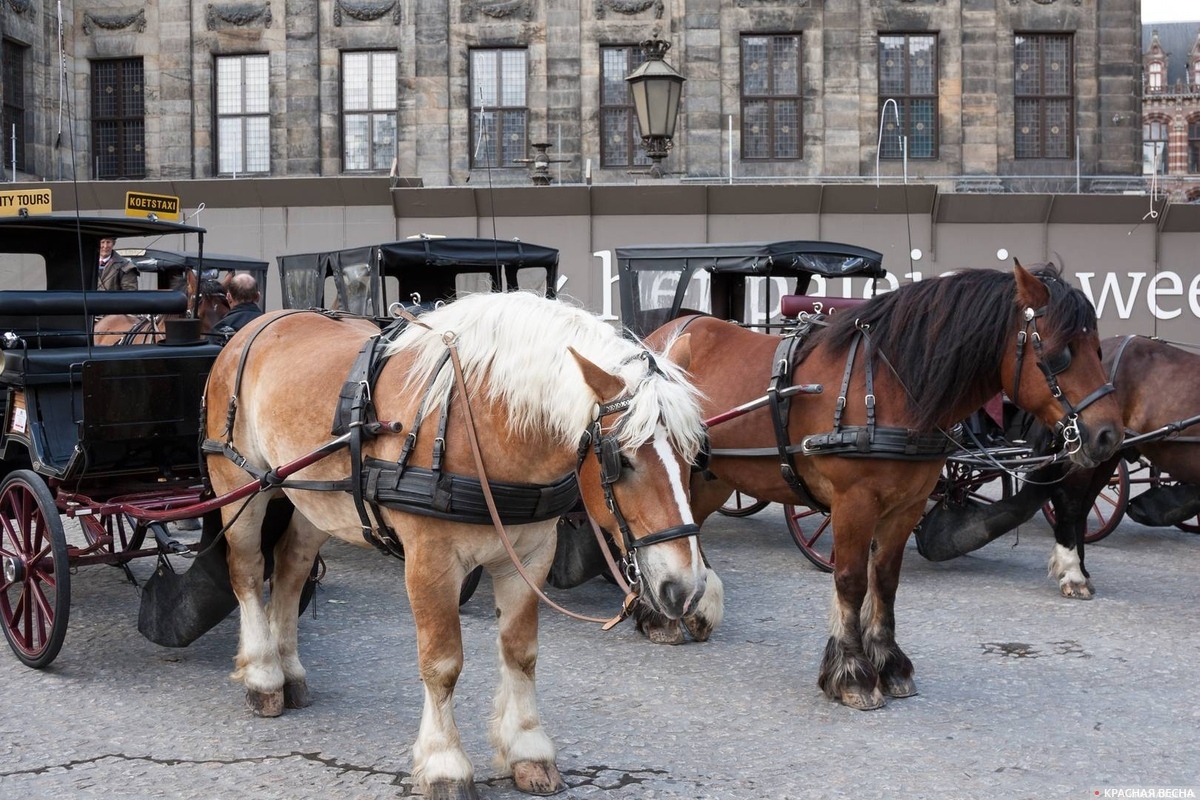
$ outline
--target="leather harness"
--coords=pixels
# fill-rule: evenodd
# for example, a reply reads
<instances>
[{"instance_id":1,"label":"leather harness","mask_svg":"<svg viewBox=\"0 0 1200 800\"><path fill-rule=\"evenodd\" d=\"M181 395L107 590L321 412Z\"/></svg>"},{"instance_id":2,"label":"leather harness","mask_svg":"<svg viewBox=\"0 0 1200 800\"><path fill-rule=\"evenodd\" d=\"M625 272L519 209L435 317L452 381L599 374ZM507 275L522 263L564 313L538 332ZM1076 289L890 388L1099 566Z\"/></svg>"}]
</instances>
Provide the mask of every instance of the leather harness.
<instances>
[{"instance_id":1,"label":"leather harness","mask_svg":"<svg viewBox=\"0 0 1200 800\"><path fill-rule=\"evenodd\" d=\"M407 320L399 319L364 342L341 389L331 432L338 437L349 434L346 444L350 451L351 473L347 479L327 481L279 480L272 472L250 465L232 443L232 432L247 355L256 337L275 321L293 313L319 313L335 319L347 316L333 312L295 310L279 315L256 330L241 352L222 442L205 437L201 448L204 453L222 454L261 482L263 487L319 491L345 491L352 495L365 539L381 551L403 559L403 547L395 531L383 521L380 505L416 514L484 526L492 523L479 479L442 470L451 393L449 388L439 402L439 418L430 468L408 465L422 424L434 402L430 393L436 377L449 361L449 350L433 371L398 459L393 462L362 455L363 441L383 433L401 433L403 424L378 420L372 398L373 387L385 363L384 350L407 326ZM575 507L579 496L575 473L571 473L546 486L488 480L503 524L523 524L556 518Z\"/></svg>"}]
</instances>

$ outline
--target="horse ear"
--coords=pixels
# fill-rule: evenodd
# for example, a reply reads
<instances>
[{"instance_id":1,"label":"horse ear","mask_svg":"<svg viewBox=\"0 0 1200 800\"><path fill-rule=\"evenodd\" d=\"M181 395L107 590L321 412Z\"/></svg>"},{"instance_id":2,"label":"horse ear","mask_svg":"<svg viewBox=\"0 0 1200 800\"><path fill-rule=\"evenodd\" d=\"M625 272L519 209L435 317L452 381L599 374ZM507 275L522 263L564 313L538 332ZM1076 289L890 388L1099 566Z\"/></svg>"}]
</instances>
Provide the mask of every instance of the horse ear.
<instances>
[{"instance_id":1,"label":"horse ear","mask_svg":"<svg viewBox=\"0 0 1200 800\"><path fill-rule=\"evenodd\" d=\"M568 349L579 365L585 381L597 396L598 401L603 402L619 395L625 388L624 382L618 377L607 372L577 352L574 348L569 346Z\"/></svg>"},{"instance_id":2,"label":"horse ear","mask_svg":"<svg viewBox=\"0 0 1200 800\"><path fill-rule=\"evenodd\" d=\"M1045 306L1049 301L1049 289L1042 282L1020 264L1014 256L1014 271L1017 287L1017 296L1023 306L1036 309Z\"/></svg>"},{"instance_id":3,"label":"horse ear","mask_svg":"<svg viewBox=\"0 0 1200 800\"><path fill-rule=\"evenodd\" d=\"M685 333L674 341L669 348L666 353L667 358L684 370L689 370L692 356L692 352L690 344L690 333Z\"/></svg>"}]
</instances>

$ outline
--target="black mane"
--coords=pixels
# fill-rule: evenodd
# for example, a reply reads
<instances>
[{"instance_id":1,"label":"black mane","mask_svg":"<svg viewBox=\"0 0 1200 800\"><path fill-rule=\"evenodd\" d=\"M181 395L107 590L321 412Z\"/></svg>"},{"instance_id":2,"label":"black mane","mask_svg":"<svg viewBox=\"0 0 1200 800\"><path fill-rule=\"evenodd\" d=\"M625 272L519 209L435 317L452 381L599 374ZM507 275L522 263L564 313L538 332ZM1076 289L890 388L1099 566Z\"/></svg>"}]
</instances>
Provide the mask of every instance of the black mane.
<instances>
[{"instance_id":1,"label":"black mane","mask_svg":"<svg viewBox=\"0 0 1200 800\"><path fill-rule=\"evenodd\" d=\"M1015 274L988 269L969 269L947 276L924 279L879 296L860 307L835 314L826 327L815 332L800 350L801 359L817 347L845 353L862 325L866 326L874 349L876 374L888 368L878 356L882 351L909 391L909 411L914 417L914 428L931 431L947 410L975 392L980 382L994 376L1007 348L1015 347L1017 318ZM1030 270L1048 287L1050 297L1045 315L1038 318L1038 331L1049 353L1062 348L1084 331L1096 329L1096 313L1084 294L1067 283L1053 263Z\"/></svg>"}]
</instances>

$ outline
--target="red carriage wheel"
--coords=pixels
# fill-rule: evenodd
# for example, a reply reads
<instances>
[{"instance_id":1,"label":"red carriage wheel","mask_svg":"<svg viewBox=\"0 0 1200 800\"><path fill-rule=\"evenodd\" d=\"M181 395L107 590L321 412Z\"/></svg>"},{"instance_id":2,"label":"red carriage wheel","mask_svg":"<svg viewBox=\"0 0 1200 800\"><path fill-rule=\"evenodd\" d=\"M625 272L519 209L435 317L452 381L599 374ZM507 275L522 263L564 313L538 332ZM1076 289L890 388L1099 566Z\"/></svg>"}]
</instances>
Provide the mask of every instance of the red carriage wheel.
<instances>
[{"instance_id":1,"label":"red carriage wheel","mask_svg":"<svg viewBox=\"0 0 1200 800\"><path fill-rule=\"evenodd\" d=\"M769 501L761 501L737 491L736 490L726 503L718 509L718 513L725 516L741 518L750 516L765 508L769 505Z\"/></svg>"},{"instance_id":2,"label":"red carriage wheel","mask_svg":"<svg viewBox=\"0 0 1200 800\"><path fill-rule=\"evenodd\" d=\"M1084 543L1095 543L1105 538L1116 529L1123 517L1129 500L1130 490L1129 470L1125 461L1121 460L1112 477L1096 498L1088 515L1084 535ZM1043 507L1043 515L1052 527L1055 523L1055 515L1051 503L1046 503Z\"/></svg>"},{"instance_id":3,"label":"red carriage wheel","mask_svg":"<svg viewBox=\"0 0 1200 800\"><path fill-rule=\"evenodd\" d=\"M819 569L825 572L832 572L834 564L833 535L829 513L802 506L788 505L784 506L785 517L789 531L794 541L806 558Z\"/></svg>"},{"instance_id":4,"label":"red carriage wheel","mask_svg":"<svg viewBox=\"0 0 1200 800\"><path fill-rule=\"evenodd\" d=\"M953 456L946 462L941 476L930 497L934 501L952 506L989 505L1013 495L1014 480L1012 476L998 467L986 466L970 461L957 459Z\"/></svg>"},{"instance_id":5,"label":"red carriage wheel","mask_svg":"<svg viewBox=\"0 0 1200 800\"><path fill-rule=\"evenodd\" d=\"M1191 533L1200 533L1200 516L1197 516L1185 521L1181 522L1175 524L1175 527L1183 531Z\"/></svg>"},{"instance_id":6,"label":"red carriage wheel","mask_svg":"<svg viewBox=\"0 0 1200 800\"><path fill-rule=\"evenodd\" d=\"M63 526L54 499L42 478L32 471L23 469L12 472L0 486L0 610L5 636L18 659L28 667L39 669L49 665L57 655L64 641L69 615L70 592L68 551Z\"/></svg>"}]
</instances>

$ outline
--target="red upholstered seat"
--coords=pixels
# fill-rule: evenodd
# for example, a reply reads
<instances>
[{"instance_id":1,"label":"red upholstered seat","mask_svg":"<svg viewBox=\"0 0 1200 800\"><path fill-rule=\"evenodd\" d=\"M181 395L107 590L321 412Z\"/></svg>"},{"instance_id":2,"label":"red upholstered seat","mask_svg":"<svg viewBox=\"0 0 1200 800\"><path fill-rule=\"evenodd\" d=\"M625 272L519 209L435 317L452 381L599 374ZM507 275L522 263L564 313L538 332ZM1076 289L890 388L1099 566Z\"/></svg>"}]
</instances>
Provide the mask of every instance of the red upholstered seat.
<instances>
[{"instance_id":1,"label":"red upholstered seat","mask_svg":"<svg viewBox=\"0 0 1200 800\"><path fill-rule=\"evenodd\" d=\"M805 295L784 295L781 299L781 313L786 318L796 318L802 313L815 314L820 313L829 314L861 305L866 301L860 298L824 297Z\"/></svg>"}]
</instances>

